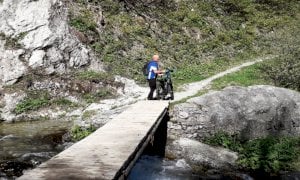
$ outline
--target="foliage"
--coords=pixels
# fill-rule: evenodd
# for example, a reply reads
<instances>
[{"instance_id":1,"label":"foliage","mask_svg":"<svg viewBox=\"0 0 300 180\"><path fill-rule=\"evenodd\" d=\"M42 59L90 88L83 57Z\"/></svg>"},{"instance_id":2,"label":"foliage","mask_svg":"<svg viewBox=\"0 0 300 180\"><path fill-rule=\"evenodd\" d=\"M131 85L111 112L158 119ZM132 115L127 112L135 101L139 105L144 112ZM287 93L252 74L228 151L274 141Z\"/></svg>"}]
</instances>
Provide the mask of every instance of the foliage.
<instances>
[{"instance_id":1,"label":"foliage","mask_svg":"<svg viewBox=\"0 0 300 180\"><path fill-rule=\"evenodd\" d=\"M238 139L236 135L230 135L224 132L218 132L211 137L206 139L205 142L205 143L216 146L221 146L225 148L230 149L237 152L241 151L242 147L241 143Z\"/></svg>"},{"instance_id":2,"label":"foliage","mask_svg":"<svg viewBox=\"0 0 300 180\"><path fill-rule=\"evenodd\" d=\"M272 173L278 173L282 170L291 171L296 169L296 163L300 157L300 138L288 137L266 137L248 141L242 142L235 136L230 135L224 132L218 132L213 136L206 139L205 142L211 145L224 147L239 153L238 163L242 168L249 169L256 171L258 170L267 172Z\"/></svg>"},{"instance_id":3,"label":"foliage","mask_svg":"<svg viewBox=\"0 0 300 180\"><path fill-rule=\"evenodd\" d=\"M94 20L94 18L92 12L86 9L84 10L82 10L79 15L70 14L70 19L69 24L77 29L82 32L95 31L96 31L97 25Z\"/></svg>"},{"instance_id":4,"label":"foliage","mask_svg":"<svg viewBox=\"0 0 300 180\"><path fill-rule=\"evenodd\" d=\"M83 115L82 113L82 118L85 119L87 119L91 117L96 114L96 111L94 110L90 110L88 111L84 111Z\"/></svg>"},{"instance_id":5,"label":"foliage","mask_svg":"<svg viewBox=\"0 0 300 180\"><path fill-rule=\"evenodd\" d=\"M244 144L244 149L240 152L239 163L243 167L248 169L257 170L263 170L267 172L273 173L277 173L282 170L289 171L296 170L294 164L300 156L300 138L285 137L281 138L273 137L267 137L250 141Z\"/></svg>"},{"instance_id":6,"label":"foliage","mask_svg":"<svg viewBox=\"0 0 300 180\"><path fill-rule=\"evenodd\" d=\"M71 108L77 107L80 105L78 104L73 102L65 98L57 98L59 99L54 99L51 101L51 105L54 105L62 107L73 107Z\"/></svg>"},{"instance_id":7,"label":"foliage","mask_svg":"<svg viewBox=\"0 0 300 180\"><path fill-rule=\"evenodd\" d=\"M44 107L50 104L50 99L48 94L46 93L38 93L38 96L36 92L35 95L30 97L30 96L26 98L22 101L16 105L16 107L14 111L15 113L20 114L29 111L33 110L37 110L42 107ZM34 97L35 96L37 97Z\"/></svg>"},{"instance_id":8,"label":"foliage","mask_svg":"<svg viewBox=\"0 0 300 180\"><path fill-rule=\"evenodd\" d=\"M91 17L83 11L91 11L90 7L99 6L103 9L104 25L97 24L97 28L101 29L101 36L96 32L84 32L92 41L89 45L99 57L106 67L111 73L129 77L138 80L143 80L141 69L145 61L149 60L154 53L159 53L165 67L176 67L178 70L176 77L179 83L200 80L204 78L209 74L218 72L221 68L225 68L230 66L238 60L241 60L240 55L259 54L274 52L274 48L280 44L281 40L274 40L273 32L278 31L286 27L292 27L299 23L299 14L297 10L299 7L299 2L295 0L290 1L278 0L242 0L216 1L218 0L206 1L202 0L178 1L169 0L157 1L146 3L142 0L138 1L91 0L93 1L74 0L82 10L78 13L75 9L71 10L71 23L72 21L72 14L76 14L76 17L84 17L74 23L77 28L82 31L82 25L88 18L90 23L95 21L95 17ZM289 28L284 33L290 33Z\"/></svg>"},{"instance_id":9,"label":"foliage","mask_svg":"<svg viewBox=\"0 0 300 180\"><path fill-rule=\"evenodd\" d=\"M300 46L296 47L298 48L292 48L290 47L285 51L277 58L276 58L274 62L270 63L270 62L266 63L265 62L261 68L263 72L264 71L266 75L266 78L271 79L275 85L300 91Z\"/></svg>"},{"instance_id":10,"label":"foliage","mask_svg":"<svg viewBox=\"0 0 300 180\"><path fill-rule=\"evenodd\" d=\"M84 72L80 72L76 75L80 80L97 81L106 81L113 82L114 80L114 76L111 74L104 72L87 71L82 71Z\"/></svg>"},{"instance_id":11,"label":"foliage","mask_svg":"<svg viewBox=\"0 0 300 180\"><path fill-rule=\"evenodd\" d=\"M40 109L41 108L52 106L57 106L65 108L72 108L77 107L80 105L75 103L74 103L67 99L63 98L51 98L51 97L48 92L42 91L30 91L29 93L28 91L28 96L23 100L17 104L15 110L13 111L17 114L18 114L24 113L30 111L35 111Z\"/></svg>"},{"instance_id":12,"label":"foliage","mask_svg":"<svg viewBox=\"0 0 300 180\"><path fill-rule=\"evenodd\" d=\"M270 80L265 78L264 76L265 76L263 71L261 71L262 64L256 64L249 67L243 69L239 71L225 76L213 81L212 85L212 89L217 89L217 90L225 88L225 87L230 85L233 86L247 86L263 84L265 85L268 84L272 84Z\"/></svg>"},{"instance_id":13,"label":"foliage","mask_svg":"<svg viewBox=\"0 0 300 180\"><path fill-rule=\"evenodd\" d=\"M71 129L71 136L73 141L79 141L90 135L92 133L98 129L92 125L91 125L88 127L87 128L81 127L77 125L75 126Z\"/></svg>"},{"instance_id":14,"label":"foliage","mask_svg":"<svg viewBox=\"0 0 300 180\"><path fill-rule=\"evenodd\" d=\"M110 89L106 88L102 88L98 90L99 91L89 93L83 94L83 98L86 102L87 103L93 103L109 97L113 97L114 95L113 91Z\"/></svg>"}]
</instances>

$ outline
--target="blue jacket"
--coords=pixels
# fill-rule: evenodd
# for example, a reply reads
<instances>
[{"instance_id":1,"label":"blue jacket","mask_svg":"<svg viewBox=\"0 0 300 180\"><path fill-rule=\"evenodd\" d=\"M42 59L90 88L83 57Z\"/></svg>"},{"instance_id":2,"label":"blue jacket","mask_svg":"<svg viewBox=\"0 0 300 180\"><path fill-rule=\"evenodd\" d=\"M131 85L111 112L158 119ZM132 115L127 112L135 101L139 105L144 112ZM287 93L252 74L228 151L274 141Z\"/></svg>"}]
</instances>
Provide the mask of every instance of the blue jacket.
<instances>
[{"instance_id":1,"label":"blue jacket","mask_svg":"<svg viewBox=\"0 0 300 180\"><path fill-rule=\"evenodd\" d=\"M150 79L154 79L156 78L156 74L157 73L153 72L159 69L158 63L157 62L152 60L152 61L149 62L147 67L148 75L147 79L150 80Z\"/></svg>"}]
</instances>

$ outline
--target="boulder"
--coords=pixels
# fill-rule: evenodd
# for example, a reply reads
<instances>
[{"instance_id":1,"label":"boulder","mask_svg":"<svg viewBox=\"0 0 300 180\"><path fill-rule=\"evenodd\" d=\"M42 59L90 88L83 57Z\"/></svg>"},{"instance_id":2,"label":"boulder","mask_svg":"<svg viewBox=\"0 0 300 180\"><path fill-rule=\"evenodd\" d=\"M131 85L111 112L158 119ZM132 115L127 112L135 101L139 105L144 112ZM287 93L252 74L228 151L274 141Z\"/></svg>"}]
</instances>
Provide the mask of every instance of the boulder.
<instances>
[{"instance_id":1,"label":"boulder","mask_svg":"<svg viewBox=\"0 0 300 180\"><path fill-rule=\"evenodd\" d=\"M300 93L292 90L270 86L260 85L261 86L243 87L229 87L224 89L224 90L212 92L202 96L190 99L186 103L175 105L173 112L173 117L169 125L170 130L169 133L173 138L180 137L186 137L200 140L213 134L219 131L224 131L230 134L236 134L241 138L245 140L271 135L286 136L284 135L300 136Z\"/></svg>"},{"instance_id":2,"label":"boulder","mask_svg":"<svg viewBox=\"0 0 300 180\"><path fill-rule=\"evenodd\" d=\"M180 138L180 139L173 141L171 145L167 146L167 152L170 156L174 156L178 158L184 158L187 162L189 165L201 167L210 167L210 168L226 170L226 169L231 170L235 168L236 166L236 161L238 157L237 153L231 151L223 148L210 146L197 141L185 138Z\"/></svg>"},{"instance_id":3,"label":"boulder","mask_svg":"<svg viewBox=\"0 0 300 180\"><path fill-rule=\"evenodd\" d=\"M31 72L26 69L33 69L44 70L45 73L50 74L56 73L61 74L69 72L69 70L98 63L99 62L87 46L80 42L68 24L68 8L66 2L59 0L20 0L18 1L4 0L0 4L0 69L0 86L13 84L21 77ZM101 64L98 65L96 70L103 70Z\"/></svg>"}]
</instances>

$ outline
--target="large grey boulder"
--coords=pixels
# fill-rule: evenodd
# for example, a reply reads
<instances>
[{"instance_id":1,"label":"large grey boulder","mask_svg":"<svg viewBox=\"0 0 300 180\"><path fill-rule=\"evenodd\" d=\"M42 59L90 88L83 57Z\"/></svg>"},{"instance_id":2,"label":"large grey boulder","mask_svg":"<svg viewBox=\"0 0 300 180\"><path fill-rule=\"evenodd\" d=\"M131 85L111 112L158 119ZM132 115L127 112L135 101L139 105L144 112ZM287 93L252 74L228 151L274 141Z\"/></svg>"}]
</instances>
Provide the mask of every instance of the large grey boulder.
<instances>
[{"instance_id":1,"label":"large grey boulder","mask_svg":"<svg viewBox=\"0 0 300 180\"><path fill-rule=\"evenodd\" d=\"M208 167L216 169L221 169L223 170L228 169L233 170L236 166L236 161L238 157L237 153L228 150L223 148L210 146L197 141L185 138L180 138L180 139L173 141L171 145L167 146L167 154L172 155L170 156L175 156L178 158L184 158L187 162L189 164L193 166L194 168L195 166L207 168Z\"/></svg>"},{"instance_id":2,"label":"large grey boulder","mask_svg":"<svg viewBox=\"0 0 300 180\"><path fill-rule=\"evenodd\" d=\"M173 110L173 117L169 125L169 131L170 137L186 137L200 140L213 134L219 131L224 131L231 134L236 134L243 139L251 139L271 135L287 135L300 136L300 93L287 89L270 86L260 85L262 86L242 87L228 87L223 90L209 93L200 97L193 98L182 104L176 105Z\"/></svg>"},{"instance_id":3,"label":"large grey boulder","mask_svg":"<svg viewBox=\"0 0 300 180\"><path fill-rule=\"evenodd\" d=\"M3 0L0 4L0 69L1 67L0 75L0 88L4 85L10 85L14 83L21 77L28 73L28 69L33 70L38 68L48 74L55 73L65 73L72 69L93 64L93 68L100 63L98 62L87 46L81 43L72 29L68 24L68 11L67 2L59 0ZM102 70L102 66L97 66L98 70Z\"/></svg>"}]
</instances>

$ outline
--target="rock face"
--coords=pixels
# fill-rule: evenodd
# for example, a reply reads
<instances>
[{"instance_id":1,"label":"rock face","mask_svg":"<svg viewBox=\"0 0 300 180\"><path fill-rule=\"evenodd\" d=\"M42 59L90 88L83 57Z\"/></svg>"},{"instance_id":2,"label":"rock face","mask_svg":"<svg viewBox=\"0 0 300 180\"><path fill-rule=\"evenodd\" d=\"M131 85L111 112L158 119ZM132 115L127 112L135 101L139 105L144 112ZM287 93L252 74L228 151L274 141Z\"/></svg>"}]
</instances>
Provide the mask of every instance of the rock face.
<instances>
[{"instance_id":1,"label":"rock face","mask_svg":"<svg viewBox=\"0 0 300 180\"><path fill-rule=\"evenodd\" d=\"M237 153L235 153L223 148L215 148L197 141L188 139L186 138L180 138L172 143L168 148L167 151L173 155L177 156L179 158L185 158L189 164L191 164L194 166L200 166L209 167L217 169L229 169L231 170L235 168L235 162L238 158Z\"/></svg>"},{"instance_id":2,"label":"rock face","mask_svg":"<svg viewBox=\"0 0 300 180\"><path fill-rule=\"evenodd\" d=\"M248 88L240 87L228 87L221 91L212 92L200 97L193 98L184 103L175 106L173 112L174 117L169 124L170 132L171 136L180 137L186 137L200 140L219 131L224 131L230 134L237 134L241 138L246 140L269 135L289 135L300 136L300 93L291 90L269 86L253 86Z\"/></svg>"},{"instance_id":3,"label":"rock face","mask_svg":"<svg viewBox=\"0 0 300 180\"><path fill-rule=\"evenodd\" d=\"M29 0L18 0L20 1L3 0L0 4L0 70L0 88L4 85L10 85L14 83L21 77L26 74L30 70L38 69L47 74L58 73L62 74L67 72L71 69L89 65L96 60L88 48L79 41L71 29L68 24L68 9L65 3L60 0L37 0L33 1Z\"/></svg>"}]
</instances>

